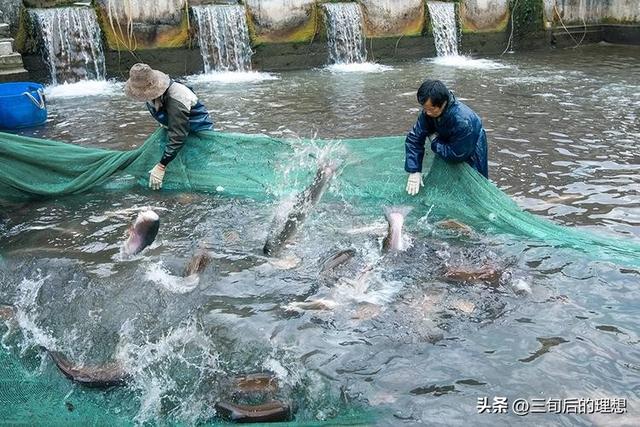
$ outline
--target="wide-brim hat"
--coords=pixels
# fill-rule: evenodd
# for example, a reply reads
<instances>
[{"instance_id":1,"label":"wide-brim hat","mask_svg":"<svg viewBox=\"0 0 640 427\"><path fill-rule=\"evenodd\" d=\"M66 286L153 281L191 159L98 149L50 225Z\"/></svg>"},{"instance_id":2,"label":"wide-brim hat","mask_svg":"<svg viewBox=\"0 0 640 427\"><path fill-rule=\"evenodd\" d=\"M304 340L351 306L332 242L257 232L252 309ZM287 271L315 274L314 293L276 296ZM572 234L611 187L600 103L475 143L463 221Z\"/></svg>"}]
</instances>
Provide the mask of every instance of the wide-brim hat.
<instances>
[{"instance_id":1,"label":"wide-brim hat","mask_svg":"<svg viewBox=\"0 0 640 427\"><path fill-rule=\"evenodd\" d=\"M137 101L150 101L161 96L166 91L170 84L170 77L166 74L160 71L152 69L149 65L142 63L136 63L130 68L129 77L125 85L124 91L127 97Z\"/></svg>"}]
</instances>

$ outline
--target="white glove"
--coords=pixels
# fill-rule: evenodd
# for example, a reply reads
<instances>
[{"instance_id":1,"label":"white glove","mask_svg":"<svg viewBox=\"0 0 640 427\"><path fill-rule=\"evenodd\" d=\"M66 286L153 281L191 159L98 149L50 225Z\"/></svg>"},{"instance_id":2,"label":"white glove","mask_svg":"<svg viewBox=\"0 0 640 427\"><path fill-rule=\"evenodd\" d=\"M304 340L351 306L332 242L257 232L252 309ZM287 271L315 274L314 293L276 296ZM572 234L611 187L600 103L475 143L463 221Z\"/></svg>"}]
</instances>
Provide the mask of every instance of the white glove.
<instances>
[{"instance_id":1,"label":"white glove","mask_svg":"<svg viewBox=\"0 0 640 427\"><path fill-rule=\"evenodd\" d=\"M406 190L409 195L415 195L419 193L420 187L424 186L422 179L422 172L409 173Z\"/></svg>"},{"instance_id":2,"label":"white glove","mask_svg":"<svg viewBox=\"0 0 640 427\"><path fill-rule=\"evenodd\" d=\"M162 186L163 180L165 173L165 166L158 162L153 169L149 171L150 175L149 182L149 188L155 190L159 190Z\"/></svg>"}]
</instances>

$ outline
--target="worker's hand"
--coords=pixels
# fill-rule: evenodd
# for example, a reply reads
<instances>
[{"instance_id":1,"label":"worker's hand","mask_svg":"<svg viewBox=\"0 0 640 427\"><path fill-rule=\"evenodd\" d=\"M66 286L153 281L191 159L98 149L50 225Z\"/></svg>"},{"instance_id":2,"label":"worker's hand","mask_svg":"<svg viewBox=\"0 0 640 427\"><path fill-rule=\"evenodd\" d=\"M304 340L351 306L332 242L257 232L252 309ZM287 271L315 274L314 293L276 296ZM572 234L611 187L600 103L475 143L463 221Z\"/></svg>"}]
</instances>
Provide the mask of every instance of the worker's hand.
<instances>
[{"instance_id":1,"label":"worker's hand","mask_svg":"<svg viewBox=\"0 0 640 427\"><path fill-rule=\"evenodd\" d=\"M409 195L415 195L419 193L420 187L424 186L422 179L422 172L409 173L406 190Z\"/></svg>"},{"instance_id":2,"label":"worker's hand","mask_svg":"<svg viewBox=\"0 0 640 427\"><path fill-rule=\"evenodd\" d=\"M149 188L153 190L159 190L162 186L164 176L165 172L165 166L158 162L153 169L149 171L150 175L149 182Z\"/></svg>"}]
</instances>

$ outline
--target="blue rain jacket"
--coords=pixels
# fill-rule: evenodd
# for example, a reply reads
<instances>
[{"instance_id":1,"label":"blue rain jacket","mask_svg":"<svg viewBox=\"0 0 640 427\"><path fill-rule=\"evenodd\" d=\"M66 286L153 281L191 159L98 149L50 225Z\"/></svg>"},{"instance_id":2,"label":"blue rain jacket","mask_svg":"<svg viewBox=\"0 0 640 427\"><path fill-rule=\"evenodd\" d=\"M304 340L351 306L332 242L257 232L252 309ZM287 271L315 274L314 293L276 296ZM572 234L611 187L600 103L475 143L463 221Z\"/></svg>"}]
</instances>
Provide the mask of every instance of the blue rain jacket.
<instances>
[{"instance_id":1,"label":"blue rain jacket","mask_svg":"<svg viewBox=\"0 0 640 427\"><path fill-rule=\"evenodd\" d=\"M427 116L422 110L414 127L408 134L405 141L405 171L410 173L421 172L427 136L438 133L431 143L431 150L449 162L466 162L488 179L488 159L486 134L479 116L469 107L455 98L454 94L450 93L448 102L441 116L435 119Z\"/></svg>"}]
</instances>

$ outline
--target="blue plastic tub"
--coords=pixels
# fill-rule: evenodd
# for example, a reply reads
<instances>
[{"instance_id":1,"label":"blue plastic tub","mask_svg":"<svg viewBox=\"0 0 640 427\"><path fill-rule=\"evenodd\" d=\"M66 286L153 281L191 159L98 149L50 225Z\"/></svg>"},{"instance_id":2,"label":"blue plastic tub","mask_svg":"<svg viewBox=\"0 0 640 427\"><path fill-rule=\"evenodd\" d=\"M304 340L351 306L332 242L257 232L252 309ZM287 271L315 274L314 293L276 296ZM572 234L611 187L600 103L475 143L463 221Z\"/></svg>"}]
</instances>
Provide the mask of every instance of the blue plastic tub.
<instances>
[{"instance_id":1,"label":"blue plastic tub","mask_svg":"<svg viewBox=\"0 0 640 427\"><path fill-rule=\"evenodd\" d=\"M47 116L47 112L43 86L37 83L29 82L16 82L12 83L4 83L0 84L0 129L14 129L40 125L46 122Z\"/></svg>"}]
</instances>

